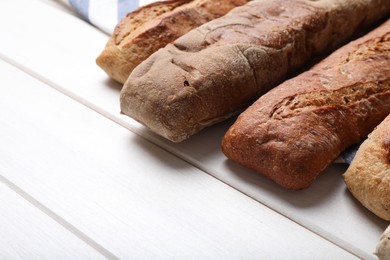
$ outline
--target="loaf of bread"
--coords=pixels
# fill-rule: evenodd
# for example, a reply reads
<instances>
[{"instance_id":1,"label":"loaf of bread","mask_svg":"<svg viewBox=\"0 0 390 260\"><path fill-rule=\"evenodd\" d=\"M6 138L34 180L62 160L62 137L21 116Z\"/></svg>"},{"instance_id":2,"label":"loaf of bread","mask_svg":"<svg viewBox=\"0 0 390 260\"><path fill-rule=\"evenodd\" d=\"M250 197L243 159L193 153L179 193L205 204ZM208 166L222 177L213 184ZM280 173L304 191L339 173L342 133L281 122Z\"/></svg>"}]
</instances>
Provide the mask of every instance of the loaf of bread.
<instances>
[{"instance_id":1,"label":"loaf of bread","mask_svg":"<svg viewBox=\"0 0 390 260\"><path fill-rule=\"evenodd\" d=\"M346 172L343 176L347 186L350 191L354 196L358 200L368 209L381 218L390 222L390 114L369 136L367 140L364 141L358 150L354 159ZM387 48L390 53L390 39ZM388 73L390 73L390 69L388 69ZM390 55L388 57L390 60Z\"/></svg>"},{"instance_id":2,"label":"loaf of bread","mask_svg":"<svg viewBox=\"0 0 390 260\"><path fill-rule=\"evenodd\" d=\"M388 0L333 0L321 1L299 0L257 0L236 8L224 16L209 22L193 30L156 52L138 66L129 77L121 93L121 109L123 113L141 122L153 131L174 142L180 142L207 126L223 120L243 110L261 95L285 79L288 74L305 64L313 55L322 53L337 46L360 28L370 25L389 14L390 8Z\"/></svg>"},{"instance_id":3,"label":"loaf of bread","mask_svg":"<svg viewBox=\"0 0 390 260\"><path fill-rule=\"evenodd\" d=\"M192 29L206 22L224 15L235 7L246 3L250 0L171 0L167 1L160 1L144 6L129 14L119 22L101 54L99 56L96 61L99 66L112 78L120 83L124 83L134 68L153 53Z\"/></svg>"},{"instance_id":4,"label":"loaf of bread","mask_svg":"<svg viewBox=\"0 0 390 260\"><path fill-rule=\"evenodd\" d=\"M388 226L381 236L380 239L380 240L376 248L375 255L377 255L378 259L379 260L390 260L390 226Z\"/></svg>"},{"instance_id":5,"label":"loaf of bread","mask_svg":"<svg viewBox=\"0 0 390 260\"><path fill-rule=\"evenodd\" d=\"M316 177L347 147L358 142L372 131L390 112L390 20L365 36L342 47L309 70L283 83L262 96L251 106L241 114L225 135L222 142L222 150L227 157L268 177L285 188L297 190L307 188Z\"/></svg>"}]
</instances>

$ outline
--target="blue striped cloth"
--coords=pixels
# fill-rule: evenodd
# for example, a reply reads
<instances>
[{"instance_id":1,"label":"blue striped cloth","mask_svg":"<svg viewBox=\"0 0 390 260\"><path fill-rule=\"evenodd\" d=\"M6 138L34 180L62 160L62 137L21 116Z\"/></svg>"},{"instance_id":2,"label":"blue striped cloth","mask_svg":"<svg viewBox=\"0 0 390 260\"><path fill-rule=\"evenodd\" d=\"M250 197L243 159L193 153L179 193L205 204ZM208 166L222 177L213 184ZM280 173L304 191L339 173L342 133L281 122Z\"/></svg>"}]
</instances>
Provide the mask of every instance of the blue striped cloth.
<instances>
[{"instance_id":1,"label":"blue striped cloth","mask_svg":"<svg viewBox=\"0 0 390 260\"><path fill-rule=\"evenodd\" d=\"M157 1L155 0L62 0L69 5L84 19L100 29L110 35L113 31L118 21L122 19L127 13L133 11L139 7Z\"/></svg>"}]
</instances>

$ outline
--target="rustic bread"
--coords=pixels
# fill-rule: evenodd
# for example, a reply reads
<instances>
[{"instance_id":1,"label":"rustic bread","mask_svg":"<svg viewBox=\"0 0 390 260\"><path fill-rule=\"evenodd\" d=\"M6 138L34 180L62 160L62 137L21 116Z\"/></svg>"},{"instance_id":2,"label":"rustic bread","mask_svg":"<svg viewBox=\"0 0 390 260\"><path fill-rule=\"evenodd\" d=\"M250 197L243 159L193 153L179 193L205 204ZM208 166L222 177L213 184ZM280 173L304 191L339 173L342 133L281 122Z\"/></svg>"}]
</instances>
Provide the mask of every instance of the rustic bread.
<instances>
[{"instance_id":1,"label":"rustic bread","mask_svg":"<svg viewBox=\"0 0 390 260\"><path fill-rule=\"evenodd\" d=\"M390 260L390 226L388 226L381 236L378 244L375 251L375 255L377 255L378 259L379 260Z\"/></svg>"},{"instance_id":2,"label":"rustic bread","mask_svg":"<svg viewBox=\"0 0 390 260\"><path fill-rule=\"evenodd\" d=\"M222 149L227 157L268 177L285 188L294 190L307 188L316 177L347 147L358 142L372 131L390 112L390 20L378 28L361 38L344 46L319 63L309 70L283 83L258 99L255 103L242 113L224 136L222 143Z\"/></svg>"},{"instance_id":3,"label":"rustic bread","mask_svg":"<svg viewBox=\"0 0 390 260\"><path fill-rule=\"evenodd\" d=\"M112 78L121 83L124 83L133 69L140 63L147 58L154 52L168 44L192 29L206 22L224 15L236 6L242 5L250 0L171 0L157 2L144 6L129 14L119 22L101 54L96 61L99 66Z\"/></svg>"},{"instance_id":4,"label":"rustic bread","mask_svg":"<svg viewBox=\"0 0 390 260\"><path fill-rule=\"evenodd\" d=\"M358 150L354 159L346 172L343 176L347 186L350 191L354 196L358 200L368 209L381 218L390 221L390 114L369 136L367 140L364 141ZM388 46L388 52L390 52L390 43ZM388 69L388 73L390 73L390 69ZM390 60L390 55L388 57Z\"/></svg>"},{"instance_id":5,"label":"rustic bread","mask_svg":"<svg viewBox=\"0 0 390 260\"><path fill-rule=\"evenodd\" d=\"M305 64L312 56L333 48L349 37L360 28L367 26L389 14L390 6L387 0L334 0L320 1L298 0L257 0L236 8L224 16L209 22L193 30L156 52L138 66L129 77L121 93L121 109L123 113L139 121L155 132L174 142L182 141L203 128L236 114L254 101L262 94L282 81L290 73Z\"/></svg>"}]
</instances>

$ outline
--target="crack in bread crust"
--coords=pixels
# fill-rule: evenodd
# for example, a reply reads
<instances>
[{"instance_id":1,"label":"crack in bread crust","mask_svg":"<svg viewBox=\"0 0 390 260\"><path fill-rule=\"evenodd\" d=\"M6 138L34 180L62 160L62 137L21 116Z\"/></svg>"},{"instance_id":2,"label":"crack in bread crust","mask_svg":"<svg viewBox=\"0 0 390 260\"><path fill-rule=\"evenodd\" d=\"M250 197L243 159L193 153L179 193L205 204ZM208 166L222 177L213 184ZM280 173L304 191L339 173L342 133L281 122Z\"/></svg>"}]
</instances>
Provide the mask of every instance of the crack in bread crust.
<instances>
[{"instance_id":1,"label":"crack in bread crust","mask_svg":"<svg viewBox=\"0 0 390 260\"><path fill-rule=\"evenodd\" d=\"M254 6L254 10L248 8L246 12L237 13L232 22L227 26L223 24L213 27L204 37L205 46L226 44L233 43L239 38L245 38L245 43L262 46L279 50L284 48L287 44L293 44L297 34L317 33L325 29L328 25L328 10L310 5L303 1L298 1L294 2L294 8L286 8L284 1L273 1L273 3L264 3L265 7ZM253 34L253 30L261 33ZM305 32L301 31L303 27Z\"/></svg>"},{"instance_id":2,"label":"crack in bread crust","mask_svg":"<svg viewBox=\"0 0 390 260\"><path fill-rule=\"evenodd\" d=\"M272 110L269 117L275 119L281 119L293 116L300 112L328 106L340 107L341 106L350 107L359 102L373 98L379 94L390 92L390 68L387 63L390 58L390 31L382 35L382 36L364 41L356 45L356 49L337 63L323 64L320 69L318 65L311 71L304 73L303 77L307 78L316 77L322 79L321 85L322 89L313 90L286 97L275 105ZM370 80L366 73L381 74L374 80ZM372 67L364 73L360 72L367 64ZM352 81L351 78L357 78Z\"/></svg>"},{"instance_id":3,"label":"crack in bread crust","mask_svg":"<svg viewBox=\"0 0 390 260\"><path fill-rule=\"evenodd\" d=\"M109 76L120 83L124 83L135 68L159 49L165 46L189 31L207 22L222 16L234 8L248 2L250 0L169 0L165 1L158 1L142 7L130 13L119 22L101 54L97 57L96 62Z\"/></svg>"},{"instance_id":4,"label":"crack in bread crust","mask_svg":"<svg viewBox=\"0 0 390 260\"><path fill-rule=\"evenodd\" d=\"M347 86L336 90L326 90L309 92L288 97L284 99L276 105L275 105L270 114L270 118L275 119L281 119L294 116L298 113L305 111L332 106L335 107L346 106L344 107L352 106L359 102L373 98L379 94L388 92L390 96L390 80L386 82L371 82L363 84L357 83L351 86Z\"/></svg>"},{"instance_id":5,"label":"crack in bread crust","mask_svg":"<svg viewBox=\"0 0 390 260\"><path fill-rule=\"evenodd\" d=\"M145 23L165 13L169 12L182 5L190 2L192 0L171 0L169 1L152 3L142 7L132 12L127 14L117 25L113 33L113 37L116 45L120 45L126 38L131 37L133 33L137 31L137 29Z\"/></svg>"}]
</instances>

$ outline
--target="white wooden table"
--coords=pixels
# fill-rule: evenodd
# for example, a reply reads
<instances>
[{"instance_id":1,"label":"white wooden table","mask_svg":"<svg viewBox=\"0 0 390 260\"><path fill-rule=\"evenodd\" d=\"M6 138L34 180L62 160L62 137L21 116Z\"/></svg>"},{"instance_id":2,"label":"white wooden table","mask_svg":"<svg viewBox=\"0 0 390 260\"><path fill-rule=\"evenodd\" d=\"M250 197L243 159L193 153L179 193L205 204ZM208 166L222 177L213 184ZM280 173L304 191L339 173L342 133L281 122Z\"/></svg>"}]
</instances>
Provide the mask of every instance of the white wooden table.
<instances>
[{"instance_id":1,"label":"white wooden table","mask_svg":"<svg viewBox=\"0 0 390 260\"><path fill-rule=\"evenodd\" d=\"M286 191L262 177L227 160L219 150L219 142L232 120L207 129L182 144L172 144L155 135L131 119L119 113L119 97L120 85L110 80L95 64L95 59L106 43L108 36L81 20L60 4L46 0L1 0L0 6L0 259L260 259L375 259L373 252L381 233L388 224L361 207L347 191L341 176L346 166L331 166L309 189L297 192Z\"/></svg>"}]
</instances>

